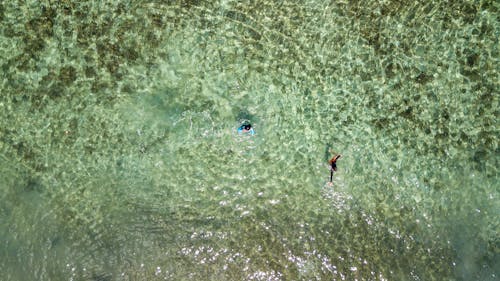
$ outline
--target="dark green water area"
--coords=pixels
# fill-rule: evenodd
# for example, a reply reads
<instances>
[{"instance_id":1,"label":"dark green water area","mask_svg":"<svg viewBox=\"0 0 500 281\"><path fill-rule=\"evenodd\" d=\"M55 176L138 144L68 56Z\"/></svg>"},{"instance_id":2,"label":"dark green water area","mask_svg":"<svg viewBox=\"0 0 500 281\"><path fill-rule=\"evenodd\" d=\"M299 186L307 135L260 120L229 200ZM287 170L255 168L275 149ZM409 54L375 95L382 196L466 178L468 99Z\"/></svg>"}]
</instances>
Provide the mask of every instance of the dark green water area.
<instances>
[{"instance_id":1,"label":"dark green water area","mask_svg":"<svg viewBox=\"0 0 500 281\"><path fill-rule=\"evenodd\" d=\"M373 1L189 0L119 0L87 1L8 0L0 2L0 280L90 280L94 281L133 280L500 280L499 75L499 2L494 0L416 1L377 0ZM342 153L332 185L327 185L330 175L327 160L336 153ZM252 122L256 135L240 135L235 131L244 119Z\"/></svg>"}]
</instances>

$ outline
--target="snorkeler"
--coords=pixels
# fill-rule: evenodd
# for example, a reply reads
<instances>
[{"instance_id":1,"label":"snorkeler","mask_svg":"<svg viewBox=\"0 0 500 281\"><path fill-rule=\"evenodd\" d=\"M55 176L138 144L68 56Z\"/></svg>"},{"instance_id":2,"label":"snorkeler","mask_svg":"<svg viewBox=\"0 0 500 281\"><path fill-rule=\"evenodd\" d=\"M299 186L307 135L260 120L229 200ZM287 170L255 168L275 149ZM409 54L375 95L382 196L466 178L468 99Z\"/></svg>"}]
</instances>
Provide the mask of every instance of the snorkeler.
<instances>
[{"instance_id":1,"label":"snorkeler","mask_svg":"<svg viewBox=\"0 0 500 281\"><path fill-rule=\"evenodd\" d=\"M330 168L330 173L331 171L329 185L333 185L333 173L337 171L337 167L336 162L341 156L340 154L337 154L329 160Z\"/></svg>"},{"instance_id":2,"label":"snorkeler","mask_svg":"<svg viewBox=\"0 0 500 281\"><path fill-rule=\"evenodd\" d=\"M251 134L249 135L254 135L255 133L254 129L253 129L251 124L247 122L246 122L242 124L237 130L239 134L246 133Z\"/></svg>"}]
</instances>

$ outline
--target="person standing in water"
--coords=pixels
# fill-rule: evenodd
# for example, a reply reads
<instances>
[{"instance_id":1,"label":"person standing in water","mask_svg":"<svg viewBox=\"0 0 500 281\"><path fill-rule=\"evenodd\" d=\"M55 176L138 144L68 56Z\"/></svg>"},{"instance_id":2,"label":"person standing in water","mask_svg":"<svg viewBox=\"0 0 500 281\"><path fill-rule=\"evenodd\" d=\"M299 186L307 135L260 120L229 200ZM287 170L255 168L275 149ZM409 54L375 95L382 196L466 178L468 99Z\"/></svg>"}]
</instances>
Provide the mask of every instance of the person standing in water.
<instances>
[{"instance_id":1,"label":"person standing in water","mask_svg":"<svg viewBox=\"0 0 500 281\"><path fill-rule=\"evenodd\" d=\"M330 178L330 182L329 180L328 185L333 185L333 173L337 171L337 167L336 162L341 156L342 155L338 154L334 156L329 160L330 168L330 173L331 171Z\"/></svg>"}]
</instances>

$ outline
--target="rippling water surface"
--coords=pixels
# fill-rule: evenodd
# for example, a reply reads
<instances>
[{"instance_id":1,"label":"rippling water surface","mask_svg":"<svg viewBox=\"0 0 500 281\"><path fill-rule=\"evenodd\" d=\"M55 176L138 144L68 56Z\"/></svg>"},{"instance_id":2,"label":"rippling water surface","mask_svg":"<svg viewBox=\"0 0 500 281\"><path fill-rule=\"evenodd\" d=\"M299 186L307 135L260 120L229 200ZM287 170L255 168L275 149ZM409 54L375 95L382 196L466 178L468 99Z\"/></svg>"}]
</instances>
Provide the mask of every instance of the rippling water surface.
<instances>
[{"instance_id":1,"label":"rippling water surface","mask_svg":"<svg viewBox=\"0 0 500 281\"><path fill-rule=\"evenodd\" d=\"M417 1L406 5L395 1L180 1L144 1L110 0L80 3L44 1L7 1L0 4L0 92L0 280L498 280L499 270L499 103L498 4L494 1ZM332 186L326 184L330 175L327 160L337 152L342 154ZM252 122L256 135L238 135L236 129L244 119Z\"/></svg>"}]
</instances>

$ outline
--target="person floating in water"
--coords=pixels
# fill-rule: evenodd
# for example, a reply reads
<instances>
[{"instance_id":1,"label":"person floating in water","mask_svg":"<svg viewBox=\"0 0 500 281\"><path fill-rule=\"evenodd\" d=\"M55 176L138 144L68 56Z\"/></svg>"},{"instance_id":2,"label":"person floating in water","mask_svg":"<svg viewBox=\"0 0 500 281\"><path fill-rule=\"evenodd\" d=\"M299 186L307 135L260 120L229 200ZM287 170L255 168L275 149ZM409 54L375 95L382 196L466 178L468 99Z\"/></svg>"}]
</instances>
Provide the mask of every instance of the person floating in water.
<instances>
[{"instance_id":1,"label":"person floating in water","mask_svg":"<svg viewBox=\"0 0 500 281\"><path fill-rule=\"evenodd\" d=\"M248 122L244 122L237 130L239 134L247 134L254 135L255 133L254 129L253 129L251 124Z\"/></svg>"},{"instance_id":2,"label":"person floating in water","mask_svg":"<svg viewBox=\"0 0 500 281\"><path fill-rule=\"evenodd\" d=\"M334 156L329 160L330 168L330 173L331 171L330 177L330 181L328 183L329 185L333 185L333 173L337 171L337 167L336 162L341 156L342 155L338 154Z\"/></svg>"}]
</instances>

